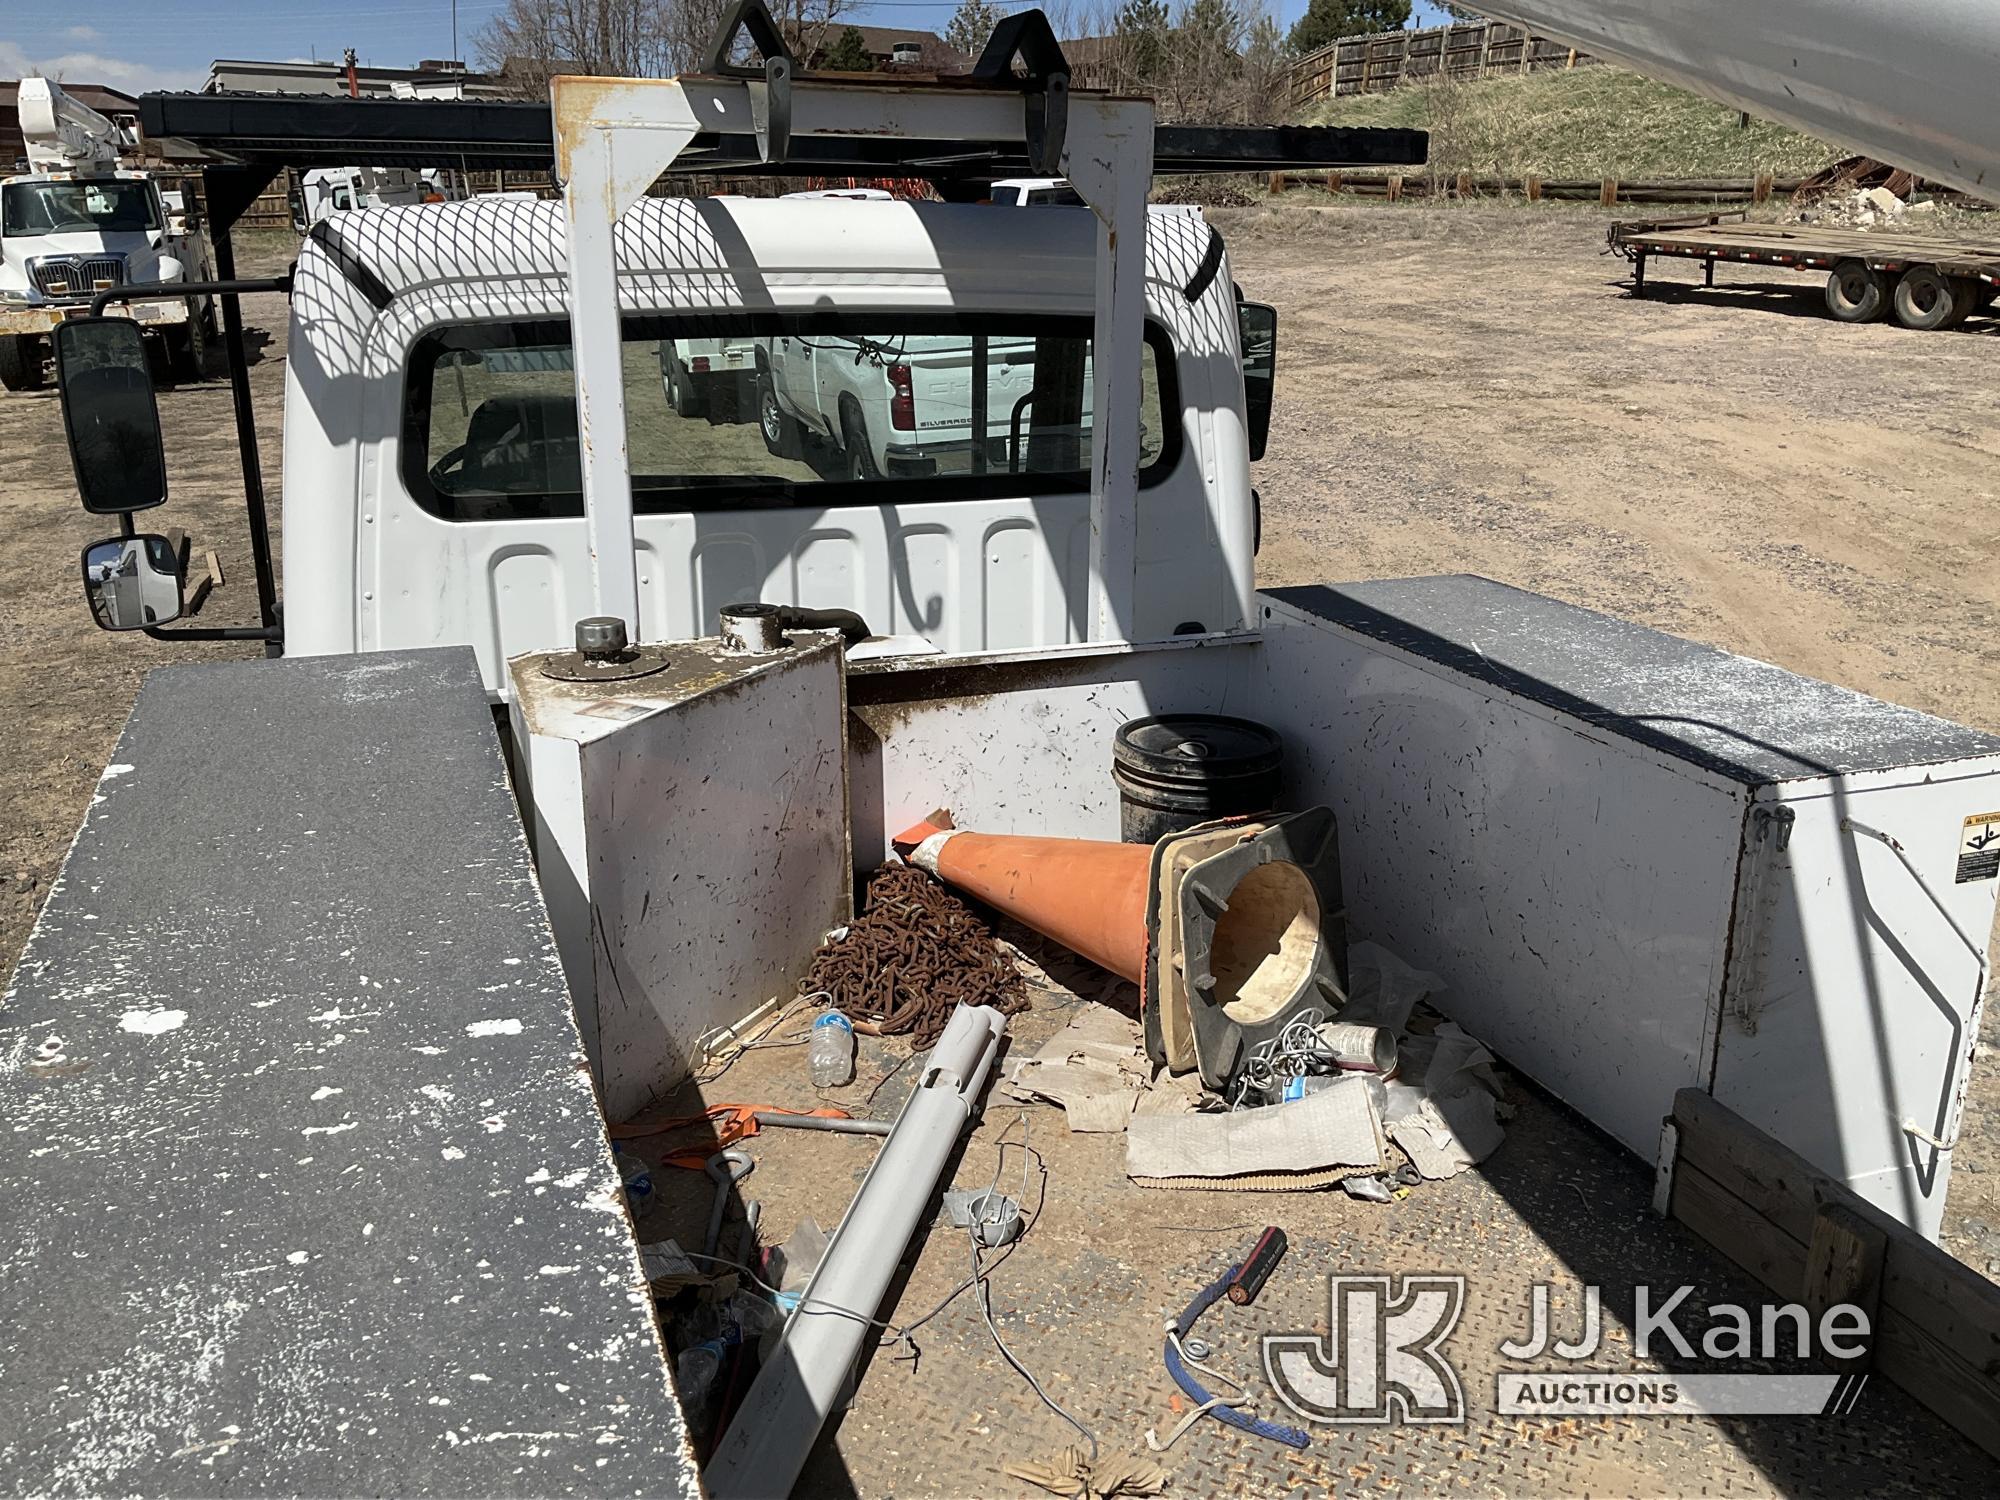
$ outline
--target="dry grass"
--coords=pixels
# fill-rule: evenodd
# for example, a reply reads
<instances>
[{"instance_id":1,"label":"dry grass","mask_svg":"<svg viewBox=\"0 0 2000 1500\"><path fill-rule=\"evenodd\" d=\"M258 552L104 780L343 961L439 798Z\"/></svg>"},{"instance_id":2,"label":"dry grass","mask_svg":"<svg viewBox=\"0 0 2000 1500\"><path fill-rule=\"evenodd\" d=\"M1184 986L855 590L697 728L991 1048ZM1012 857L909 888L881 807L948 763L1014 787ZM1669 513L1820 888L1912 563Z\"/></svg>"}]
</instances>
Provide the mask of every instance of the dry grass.
<instances>
[{"instance_id":1,"label":"dry grass","mask_svg":"<svg viewBox=\"0 0 2000 1500\"><path fill-rule=\"evenodd\" d=\"M1614 177L1625 179L1744 177L1767 171L1783 178L1807 174L1848 153L1814 137L1760 120L1740 127L1737 112L1609 65L1442 85L1419 80L1387 94L1348 97L1322 105L1309 119L1318 124L1399 126L1432 129L1434 169L1520 177L1532 173L1555 179Z\"/></svg>"}]
</instances>

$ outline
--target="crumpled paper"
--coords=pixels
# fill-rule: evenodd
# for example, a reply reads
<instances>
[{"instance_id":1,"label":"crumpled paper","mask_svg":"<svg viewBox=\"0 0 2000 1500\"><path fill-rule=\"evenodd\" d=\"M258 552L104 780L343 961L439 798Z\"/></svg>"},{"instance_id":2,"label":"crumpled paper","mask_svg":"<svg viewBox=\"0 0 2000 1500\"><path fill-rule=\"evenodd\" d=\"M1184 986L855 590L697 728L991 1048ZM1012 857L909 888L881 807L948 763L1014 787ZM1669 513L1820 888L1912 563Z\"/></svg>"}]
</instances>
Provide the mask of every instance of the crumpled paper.
<instances>
[{"instance_id":1,"label":"crumpled paper","mask_svg":"<svg viewBox=\"0 0 2000 1500\"><path fill-rule=\"evenodd\" d=\"M1419 1001L1445 993L1446 985L1436 974L1416 969L1379 944L1365 940L1349 948L1349 998L1336 1017L1340 1023L1379 1026L1401 1038Z\"/></svg>"},{"instance_id":2,"label":"crumpled paper","mask_svg":"<svg viewBox=\"0 0 2000 1500\"><path fill-rule=\"evenodd\" d=\"M1136 1107L1155 1090L1139 1023L1107 1006L1093 1003L1086 1006L1034 1056L1014 1065L1003 1082L1007 1091L1021 1101L1045 1100L1063 1106L1070 1131L1114 1133L1124 1130ZM1179 1087L1166 1080L1166 1097L1147 1112L1192 1110L1193 1104Z\"/></svg>"},{"instance_id":3,"label":"crumpled paper","mask_svg":"<svg viewBox=\"0 0 2000 1500\"><path fill-rule=\"evenodd\" d=\"M1402 1043L1397 1077L1388 1083L1384 1119L1388 1137L1404 1150L1425 1178L1446 1179L1490 1156L1505 1138L1499 1117L1502 1089L1491 1054L1453 1022L1445 1022L1430 1036L1411 1036Z\"/></svg>"},{"instance_id":4,"label":"crumpled paper","mask_svg":"<svg viewBox=\"0 0 2000 1500\"><path fill-rule=\"evenodd\" d=\"M1070 1445L1052 1461L1037 1463L1011 1463L1003 1466L1003 1472L1055 1494L1085 1500L1110 1500L1117 1496L1152 1496L1164 1492L1169 1472L1155 1460L1136 1454L1103 1454L1094 1465L1082 1448Z\"/></svg>"},{"instance_id":5,"label":"crumpled paper","mask_svg":"<svg viewBox=\"0 0 2000 1500\"><path fill-rule=\"evenodd\" d=\"M674 1240L668 1239L638 1246L643 1271L654 1294L663 1298L670 1297L686 1287L707 1285L715 1278L697 1266Z\"/></svg>"}]
</instances>

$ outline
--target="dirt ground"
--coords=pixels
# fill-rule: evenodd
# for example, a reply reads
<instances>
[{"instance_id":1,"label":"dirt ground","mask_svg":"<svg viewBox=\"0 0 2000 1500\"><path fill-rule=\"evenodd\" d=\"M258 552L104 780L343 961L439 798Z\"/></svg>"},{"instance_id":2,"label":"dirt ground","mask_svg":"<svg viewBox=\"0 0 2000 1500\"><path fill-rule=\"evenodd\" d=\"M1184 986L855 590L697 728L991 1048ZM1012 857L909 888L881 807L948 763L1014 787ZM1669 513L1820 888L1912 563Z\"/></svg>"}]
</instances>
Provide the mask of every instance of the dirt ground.
<instances>
[{"instance_id":1,"label":"dirt ground","mask_svg":"<svg viewBox=\"0 0 2000 1500\"><path fill-rule=\"evenodd\" d=\"M1299 193L1280 207L1219 212L1244 292L1280 308L1280 390L1269 455L1257 477L1265 508L1261 576L1271 583L1473 570L2000 732L2000 682L1992 633L2000 598L2000 435L1990 421L1998 321L1976 320L1952 335L1838 325L1820 315L1816 286L1778 273L1723 273L1715 292L1690 289L1692 266L1654 265L1655 294L1630 299L1596 213L1564 206L1412 205L1308 209ZM0 568L0 965L10 971L144 673L155 665L254 652L241 646L174 646L94 630L79 597L79 549L117 527L77 506L54 393L0 396L0 513L11 539ZM254 599L227 385L163 390L172 501L162 516L220 552L229 578L203 611L202 623L253 621ZM1983 1271L2000 1272L2000 1070L1976 1069L1970 1123L1957 1162L1945 1243ZM266 481L276 514L285 309L276 296L247 298ZM276 240L244 256L246 275L281 265L288 247Z\"/></svg>"}]
</instances>

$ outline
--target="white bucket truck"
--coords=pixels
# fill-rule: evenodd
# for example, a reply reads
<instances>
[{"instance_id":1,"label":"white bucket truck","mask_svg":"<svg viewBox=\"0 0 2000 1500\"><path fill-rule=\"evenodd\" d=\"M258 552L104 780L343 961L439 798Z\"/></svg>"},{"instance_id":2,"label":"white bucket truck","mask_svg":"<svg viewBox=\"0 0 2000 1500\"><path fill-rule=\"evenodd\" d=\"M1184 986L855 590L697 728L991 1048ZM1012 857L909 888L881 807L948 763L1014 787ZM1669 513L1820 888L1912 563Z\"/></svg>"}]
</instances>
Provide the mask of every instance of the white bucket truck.
<instances>
[{"instance_id":1,"label":"white bucket truck","mask_svg":"<svg viewBox=\"0 0 2000 1500\"><path fill-rule=\"evenodd\" d=\"M15 392L42 385L52 329L64 319L86 313L98 292L129 284L213 280L209 245L186 188L164 195L156 175L120 168L121 153L135 145L114 122L63 93L58 83L32 76L19 83L18 107L30 171L0 181L0 386ZM124 305L119 312L162 340L177 378L199 379L217 374L218 339L212 298L162 297Z\"/></svg>"}]
</instances>

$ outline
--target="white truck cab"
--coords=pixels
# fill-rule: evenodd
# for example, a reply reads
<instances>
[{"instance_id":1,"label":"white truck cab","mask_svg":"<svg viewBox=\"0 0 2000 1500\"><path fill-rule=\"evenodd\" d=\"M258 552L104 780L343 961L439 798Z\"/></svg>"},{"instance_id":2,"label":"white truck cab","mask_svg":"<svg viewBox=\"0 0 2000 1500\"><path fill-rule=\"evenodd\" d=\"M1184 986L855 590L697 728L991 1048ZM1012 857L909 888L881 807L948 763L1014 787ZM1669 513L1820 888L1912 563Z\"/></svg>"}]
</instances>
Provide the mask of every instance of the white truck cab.
<instances>
[{"instance_id":1,"label":"white truck cab","mask_svg":"<svg viewBox=\"0 0 2000 1500\"><path fill-rule=\"evenodd\" d=\"M170 208L155 175L119 167L121 152L131 145L112 121L63 94L59 86L44 78L26 78L19 85L18 106L30 171L0 180L0 387L17 392L42 385L50 330L64 318L83 313L98 292L130 284L212 280L211 255L188 189L180 186ZM177 297L132 303L119 311L163 338L178 376L198 379L214 373L215 323L210 299Z\"/></svg>"},{"instance_id":2,"label":"white truck cab","mask_svg":"<svg viewBox=\"0 0 2000 1500\"><path fill-rule=\"evenodd\" d=\"M992 184L990 201L994 206L1009 207L1044 206L1083 206L1085 200L1066 179L1058 177L1035 177L999 180Z\"/></svg>"},{"instance_id":3,"label":"white truck cab","mask_svg":"<svg viewBox=\"0 0 2000 1500\"><path fill-rule=\"evenodd\" d=\"M444 202L462 198L449 173L436 169L352 166L312 169L300 175L289 196L293 227L303 234L313 225L333 215L360 209Z\"/></svg>"},{"instance_id":4,"label":"white truck cab","mask_svg":"<svg viewBox=\"0 0 2000 1500\"><path fill-rule=\"evenodd\" d=\"M721 606L745 600L857 611L877 634L913 637L950 654L1056 647L1085 638L1097 221L1087 212L1021 220L973 203L644 198L621 218L616 237L626 420L640 565L641 639L674 640L714 634ZM302 247L293 289L284 442L285 651L320 654L463 642L473 644L495 697L507 692L507 658L564 642L591 595L559 204L476 200L343 217ZM1157 637L1242 630L1248 623L1255 522L1248 467L1268 407L1267 363L1246 409L1242 319L1268 350L1269 312L1239 305L1218 239L1197 214L1148 215L1142 378L1139 567L1146 584L1135 631ZM676 367L695 358L756 374L758 406L681 408Z\"/></svg>"}]
</instances>

